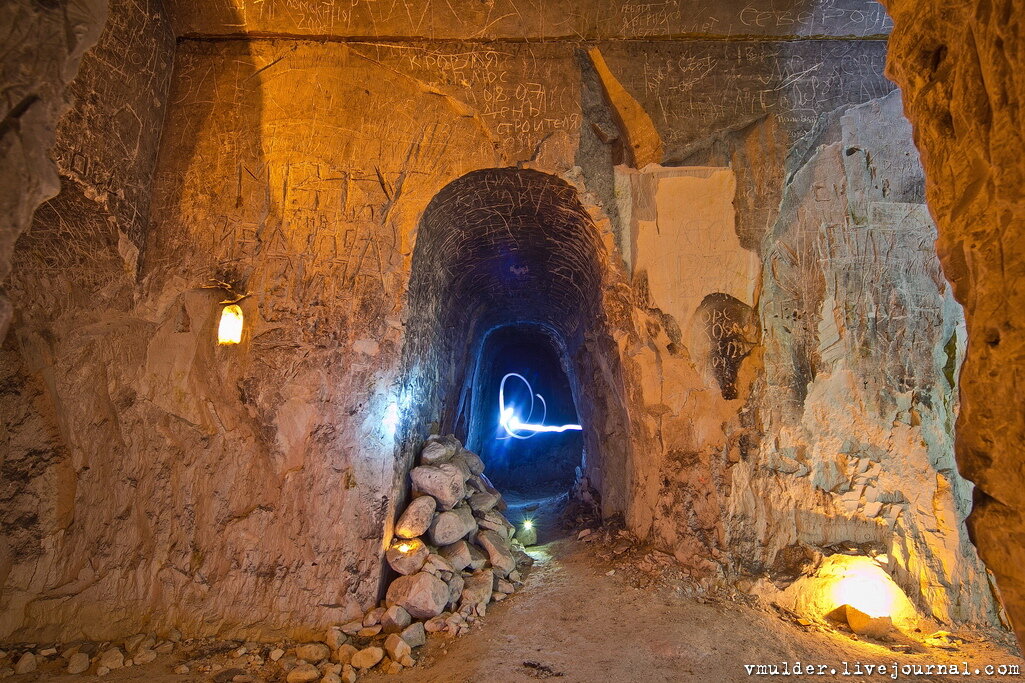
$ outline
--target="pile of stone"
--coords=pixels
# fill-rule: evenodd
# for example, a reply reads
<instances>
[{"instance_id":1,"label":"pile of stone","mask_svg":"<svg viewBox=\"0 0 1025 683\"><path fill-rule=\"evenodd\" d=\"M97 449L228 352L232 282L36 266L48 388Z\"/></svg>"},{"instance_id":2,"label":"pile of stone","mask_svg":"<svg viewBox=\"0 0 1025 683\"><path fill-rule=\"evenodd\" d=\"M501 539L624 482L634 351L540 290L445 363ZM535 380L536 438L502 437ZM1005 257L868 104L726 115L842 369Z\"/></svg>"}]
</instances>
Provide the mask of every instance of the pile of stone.
<instances>
[{"instance_id":1,"label":"pile of stone","mask_svg":"<svg viewBox=\"0 0 1025 683\"><path fill-rule=\"evenodd\" d=\"M150 634L138 634L118 642L75 641L70 643L39 646L31 643L8 651L0 651L0 678L59 667L70 674L80 674L88 672L101 677L116 669L146 664L155 660L159 655L172 653L182 634L173 630L166 639Z\"/></svg>"},{"instance_id":2,"label":"pile of stone","mask_svg":"<svg viewBox=\"0 0 1025 683\"><path fill-rule=\"evenodd\" d=\"M521 571L534 562L522 547L537 542L534 530L515 527L502 513L507 507L501 496L484 474L483 461L452 436L429 438L410 474L413 497L396 523L395 537L385 555L389 566L400 575L389 584L385 600L358 619L328 628L321 641L271 644L183 640L176 630L164 638L141 634L116 643L81 642L63 646L27 647L0 653L0 677L59 667L72 674L87 673L103 676L116 669L152 662L160 654L175 654L182 662L173 669L179 675L203 674L216 683L257 683L279 679L291 683L353 683L361 673L372 669L394 674L415 664L414 650L425 644L429 633L452 637L463 634L484 615L490 602L503 600L522 586Z\"/></svg>"},{"instance_id":3,"label":"pile of stone","mask_svg":"<svg viewBox=\"0 0 1025 683\"><path fill-rule=\"evenodd\" d=\"M410 471L413 498L397 521L394 539L385 556L390 566L400 576L390 583L383 609L401 619L422 620L426 631L457 635L466 631L476 618L483 617L489 602L502 600L522 585L520 569L534 562L521 545L536 542L533 530L515 527L502 513L506 508L505 501L484 474L484 465L479 456L468 450L453 436L432 436L422 449L418 465Z\"/></svg>"}]
</instances>

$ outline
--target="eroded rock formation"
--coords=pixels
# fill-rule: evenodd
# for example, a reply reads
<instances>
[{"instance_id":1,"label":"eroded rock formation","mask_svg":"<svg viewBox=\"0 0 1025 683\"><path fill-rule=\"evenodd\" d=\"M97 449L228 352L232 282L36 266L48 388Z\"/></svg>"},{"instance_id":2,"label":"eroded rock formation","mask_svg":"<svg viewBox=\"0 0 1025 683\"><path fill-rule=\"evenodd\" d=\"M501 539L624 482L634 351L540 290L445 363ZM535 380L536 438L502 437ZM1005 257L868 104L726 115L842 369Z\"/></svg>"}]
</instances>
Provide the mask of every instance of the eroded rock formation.
<instances>
[{"instance_id":1,"label":"eroded rock formation","mask_svg":"<svg viewBox=\"0 0 1025 683\"><path fill-rule=\"evenodd\" d=\"M968 350L961 377L961 411L957 425L957 459L962 473L976 484L973 511L968 524L981 555L995 575L1021 641L1025 636L1025 548L1020 538L1025 522L1025 486L1020 460L1025 437L1025 416L1020 409L1019 369L1023 361L1023 291L1019 283L1025 266L1025 245L1020 230L1025 211L1022 199L1023 173L1022 66L1023 18L1018 3L1007 0L922 5L904 0L885 0L895 25L887 69L905 91L905 105L925 167L928 206L939 228L938 249L945 276L951 281L956 298L964 307L968 333Z\"/></svg>"},{"instance_id":2,"label":"eroded rock formation","mask_svg":"<svg viewBox=\"0 0 1025 683\"><path fill-rule=\"evenodd\" d=\"M995 623L985 572L962 531L970 490L951 460L957 374L965 343L961 314L937 265L920 168L894 86L883 74L889 19L875 2L724 2L697 12L596 0L585 13L554 2L511 11L510 3L425 3L420 18L367 2L305 3L281 13L270 4L174 1L166 6L113 3L105 36L84 61L76 105L61 123L53 153L66 183L18 244L4 289L18 309L4 344L5 496L2 638L100 638L175 627L188 634L308 638L365 613L382 596L382 562L393 535L459 535L461 490L436 491L437 509L405 520L414 451L428 434L472 431L482 418L473 409L476 371L488 333L523 324L551 338L584 428L577 491L679 562L695 581L756 581L768 594L796 578L806 560L849 545L890 556L889 570L923 611L947 622ZM229 300L243 309L242 343L217 345L217 317ZM25 217L43 195L33 186L4 185ZM31 171L44 178L50 162L37 159ZM132 68L100 69L126 56Z\"/></svg>"}]
</instances>

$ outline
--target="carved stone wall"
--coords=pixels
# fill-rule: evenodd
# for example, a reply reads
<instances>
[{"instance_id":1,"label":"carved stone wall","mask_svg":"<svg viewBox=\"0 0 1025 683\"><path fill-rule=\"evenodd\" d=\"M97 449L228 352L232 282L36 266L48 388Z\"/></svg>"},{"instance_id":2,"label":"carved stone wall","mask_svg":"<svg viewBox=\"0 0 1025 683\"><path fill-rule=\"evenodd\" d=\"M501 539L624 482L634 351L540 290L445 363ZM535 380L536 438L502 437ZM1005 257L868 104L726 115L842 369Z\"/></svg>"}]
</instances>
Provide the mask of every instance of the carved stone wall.
<instances>
[{"instance_id":1,"label":"carved stone wall","mask_svg":"<svg viewBox=\"0 0 1025 683\"><path fill-rule=\"evenodd\" d=\"M765 432L758 454L735 468L732 531L736 547L749 547L748 558L784 575L788 559L808 548L838 545L873 547L888 558L889 571L925 611L941 621L996 623L994 602L984 569L968 539L964 521L971 506L971 485L957 473L950 434L956 415L957 371L964 354L964 318L942 273L933 246L937 231L925 207L923 174L897 92L882 99L833 112L812 135L807 154L792 154L779 220L765 241L763 290L760 302L765 369L754 404Z\"/></svg>"},{"instance_id":2,"label":"carved stone wall","mask_svg":"<svg viewBox=\"0 0 1025 683\"><path fill-rule=\"evenodd\" d=\"M1025 523L1025 483L1020 462L1025 438L1025 415L1021 412L1020 369L1025 358L1022 317L1025 293L1020 284L1025 268L1025 246L1020 227L1025 216L1023 197L1023 73L1025 62L1021 49L1024 27L1020 4L1010 0L987 2L957 1L926 5L900 0L886 1L895 25L887 71L905 90L905 105L925 167L927 202L939 229L938 249L943 269L964 309L968 332L968 349L961 376L961 411L957 426L957 460L962 473L975 483L974 508L968 523L979 552L995 575L1020 641L1025 637L1025 548L1021 536Z\"/></svg>"},{"instance_id":3,"label":"carved stone wall","mask_svg":"<svg viewBox=\"0 0 1025 683\"><path fill-rule=\"evenodd\" d=\"M24 457L9 469L36 493L12 519L2 635L22 638L94 637L176 626L186 633L301 637L351 616L378 598L381 562L413 447L432 429L456 426L482 339L496 324L538 322L554 331L585 432L582 474L606 515L622 514L630 529L676 556L693 576L706 581L772 572L776 554L795 543L892 542L896 572L944 619L990 619L979 565L960 531L967 493L949 462L951 400L944 376L957 313L931 256L917 170L905 138L876 153L873 169L888 188L880 199L853 170L869 146L842 138L899 119L882 69L888 20L869 0L709 2L698 9L624 2L562 3L425 3L416 16L373 2L175 2L167 5L178 38L166 100L162 92L171 38L152 18L110 22L113 37L96 55L134 54L142 65L120 89L118 71L84 71L81 104L63 125L68 136L55 155L74 186L41 212L16 258L19 323L2 350L11 360L0 407L21 426L11 434ZM222 302L240 295L246 323L241 345L217 346L214 332ZM949 530L929 536L931 518L897 496L889 482L910 472ZM895 301L858 298L858 272L870 267L894 281ZM810 447L817 473L803 479L772 464L789 455L793 437ZM827 411L845 387L860 400L843 422ZM879 358L911 346L927 348L913 368ZM976 586L977 601L955 606L951 586L960 579ZM110 150L74 145L109 124ZM796 512L773 504L806 494L814 502ZM914 313L887 326L877 313L892 307ZM797 306L786 297L793 280L806 284ZM798 314L793 323L775 320L772 306ZM894 258L873 261L871 246L885 245ZM163 119L152 184L146 173ZM836 353L863 350L841 368ZM823 190L808 179L826 173ZM873 440L855 439L868 424Z\"/></svg>"},{"instance_id":4,"label":"carved stone wall","mask_svg":"<svg viewBox=\"0 0 1025 683\"><path fill-rule=\"evenodd\" d=\"M55 4L24 1L6 2L0 10L0 24L6 49L0 62L0 80L4 95L0 110L0 257L0 286L10 273L12 254L16 240L28 228L37 205L58 193L59 184L47 151L53 142L55 125L67 107L65 89L75 76L81 57L98 39L105 20L107 3L103 0L84 0ZM5 337L12 313L12 306L7 298L0 293L0 337Z\"/></svg>"}]
</instances>

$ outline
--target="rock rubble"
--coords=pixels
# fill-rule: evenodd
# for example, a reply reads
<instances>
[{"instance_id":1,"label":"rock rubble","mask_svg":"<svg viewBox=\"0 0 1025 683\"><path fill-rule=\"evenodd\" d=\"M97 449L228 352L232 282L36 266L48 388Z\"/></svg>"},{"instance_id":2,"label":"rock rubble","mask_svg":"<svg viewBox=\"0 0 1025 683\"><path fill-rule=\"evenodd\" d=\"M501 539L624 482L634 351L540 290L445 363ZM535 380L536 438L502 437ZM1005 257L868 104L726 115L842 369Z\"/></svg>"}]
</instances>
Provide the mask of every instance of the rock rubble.
<instances>
[{"instance_id":1,"label":"rock rubble","mask_svg":"<svg viewBox=\"0 0 1025 683\"><path fill-rule=\"evenodd\" d=\"M175 655L178 661L169 663L175 674L223 683L257 683L275 681L290 683L352 683L369 670L393 674L416 664L415 650L426 644L428 633L450 638L464 633L484 615L490 602L504 599L523 586L520 570L534 562L522 548L521 539L534 537L519 530L504 517L505 502L484 474L484 463L452 436L429 438L410 476L413 497L396 522L395 536L384 557L397 575L387 588L385 601L350 621L328 627L320 639L266 644L208 639L186 640L176 629L162 636L139 632L120 641L17 646L0 652L0 678L33 672L79 674L103 677L116 670L150 663L162 655Z\"/></svg>"}]
</instances>

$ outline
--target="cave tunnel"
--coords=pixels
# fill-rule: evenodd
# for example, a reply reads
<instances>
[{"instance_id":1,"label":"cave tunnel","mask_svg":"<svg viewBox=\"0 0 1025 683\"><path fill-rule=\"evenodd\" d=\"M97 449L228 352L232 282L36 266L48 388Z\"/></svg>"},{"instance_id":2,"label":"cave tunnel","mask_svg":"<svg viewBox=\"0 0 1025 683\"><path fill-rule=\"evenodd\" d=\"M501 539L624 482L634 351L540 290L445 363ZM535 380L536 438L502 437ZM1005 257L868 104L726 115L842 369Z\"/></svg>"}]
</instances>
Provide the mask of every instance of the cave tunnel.
<instances>
[{"instance_id":1,"label":"cave tunnel","mask_svg":"<svg viewBox=\"0 0 1025 683\"><path fill-rule=\"evenodd\" d=\"M419 386L418 394L432 396L439 409L441 433L453 433L483 458L497 486L535 497L569 491L584 453L592 454L596 462L607 461L603 469L624 470L622 446L598 443L597 436L610 423L623 423L623 408L608 399L619 392L608 390L609 374L594 372L595 367L610 367L607 337L600 312L603 248L598 232L572 187L556 177L536 171L507 168L476 171L453 181L436 195L423 215L414 253L410 293L410 335L406 350L408 386ZM509 373L520 373L547 404L546 425L581 424L582 430L538 434L528 439L507 438L499 423L498 394L502 378ZM521 422L536 419L544 413L539 404L530 418L527 386L517 378L507 383L507 392ZM439 418L423 415L421 425Z\"/></svg>"},{"instance_id":2,"label":"cave tunnel","mask_svg":"<svg viewBox=\"0 0 1025 683\"><path fill-rule=\"evenodd\" d=\"M561 432L535 433L503 428L500 418L501 399L508 410L516 410L525 422L557 427L578 424L578 418L567 374L562 365L559 348L546 329L538 325L509 325L494 330L486 336L479 352L469 397L470 406L466 441L468 448L481 456L491 479L499 490L529 498L552 496L567 491L574 483L576 467L581 463L583 441L581 431L571 428Z\"/></svg>"}]
</instances>

